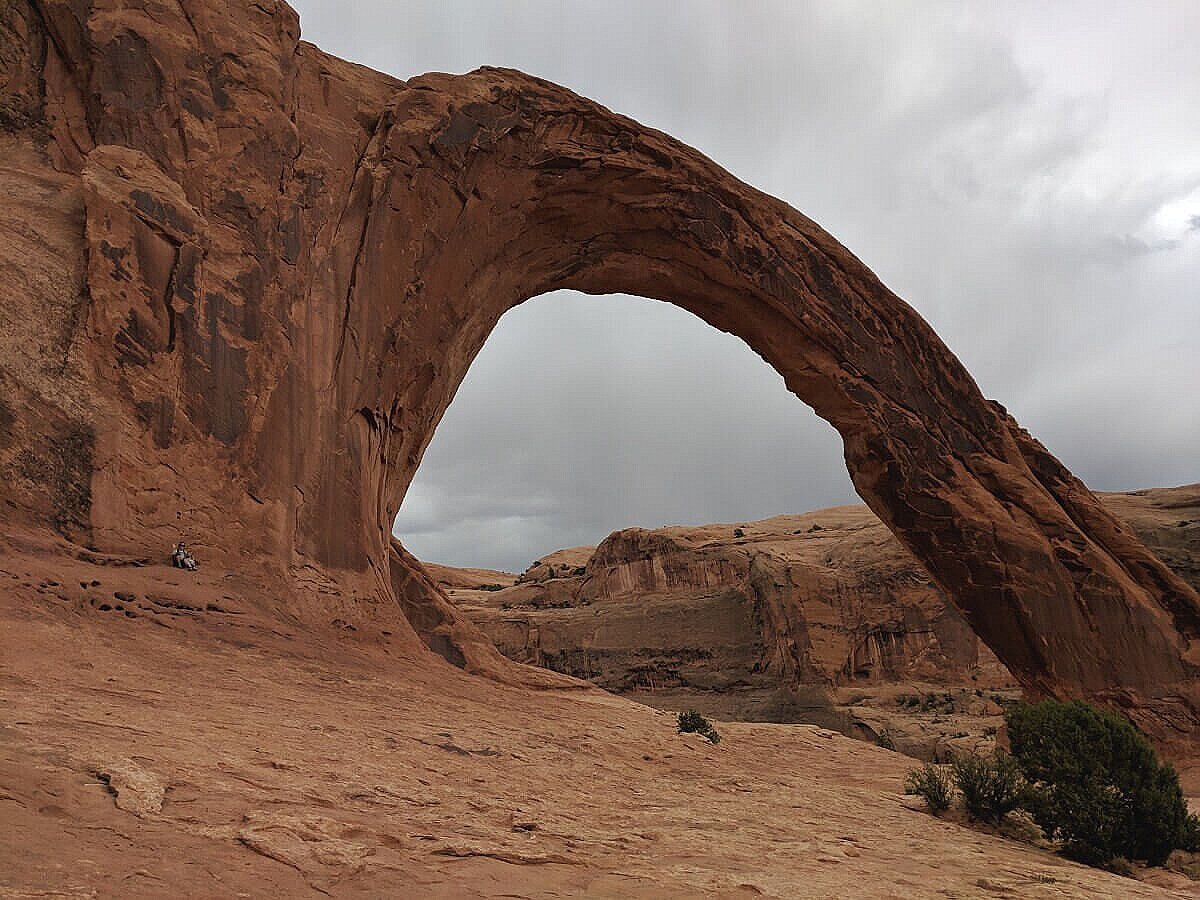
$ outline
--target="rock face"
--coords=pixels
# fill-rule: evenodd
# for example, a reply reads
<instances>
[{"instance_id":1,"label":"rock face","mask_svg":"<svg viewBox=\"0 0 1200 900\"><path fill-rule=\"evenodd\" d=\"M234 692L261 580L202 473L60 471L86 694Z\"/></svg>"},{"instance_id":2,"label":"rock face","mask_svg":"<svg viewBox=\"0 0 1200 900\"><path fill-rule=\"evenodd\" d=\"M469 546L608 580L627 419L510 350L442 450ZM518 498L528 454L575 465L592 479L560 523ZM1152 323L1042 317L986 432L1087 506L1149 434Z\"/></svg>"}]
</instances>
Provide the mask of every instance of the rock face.
<instances>
[{"instance_id":1,"label":"rock face","mask_svg":"<svg viewBox=\"0 0 1200 900\"><path fill-rule=\"evenodd\" d=\"M830 702L808 688L839 688L891 682L988 689L1009 686L1010 676L917 561L865 506L849 506L749 523L616 531L597 548L577 548L546 556L509 587L494 589L507 573L494 573L487 590L480 590L482 573L430 565L430 571L455 602L510 658L590 680L609 690L675 706L705 704L724 717L789 721L827 715ZM1097 496L1188 582L1200 587L1200 484Z\"/></svg>"},{"instance_id":2,"label":"rock face","mask_svg":"<svg viewBox=\"0 0 1200 900\"><path fill-rule=\"evenodd\" d=\"M11 0L0 9L0 186L11 201L4 211L0 496L11 516L112 553L161 554L182 532L210 564L274 579L292 615L368 621L419 609L470 667L500 666L408 557L390 547L389 527L434 430L476 353L506 309L555 288L634 293L675 303L743 339L781 372L791 390L840 430L854 486L1029 691L1121 705L1163 741L1188 736L1200 719L1200 599L977 385L924 321L812 220L737 180L691 148L552 84L511 70L396 80L335 59L300 41L296 13L277 0L215 4L198 0Z\"/></svg>"}]
</instances>

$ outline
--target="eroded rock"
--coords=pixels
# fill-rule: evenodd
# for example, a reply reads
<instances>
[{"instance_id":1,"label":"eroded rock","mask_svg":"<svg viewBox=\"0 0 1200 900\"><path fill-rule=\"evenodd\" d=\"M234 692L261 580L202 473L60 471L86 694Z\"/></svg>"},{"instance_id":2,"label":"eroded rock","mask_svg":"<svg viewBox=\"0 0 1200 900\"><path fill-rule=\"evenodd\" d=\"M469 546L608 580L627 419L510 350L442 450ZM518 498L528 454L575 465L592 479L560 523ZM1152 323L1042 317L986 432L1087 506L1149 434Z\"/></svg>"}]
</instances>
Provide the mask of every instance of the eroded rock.
<instances>
[{"instance_id":1,"label":"eroded rock","mask_svg":"<svg viewBox=\"0 0 1200 900\"><path fill-rule=\"evenodd\" d=\"M744 340L782 373L790 389L840 431L855 488L1030 692L1083 697L1124 708L1160 740L1185 739L1200 721L1200 598L1097 502L1092 493L980 390L927 324L831 236L802 214L740 182L690 147L543 80L501 68L399 81L328 56L300 40L297 16L285 3L13 0L0 8L0 101L5 183L19 202L5 217L18 309L0 347L10 441L0 449L0 495L15 515L106 551L150 556L182 536L213 565L275 579L291 615L359 625L400 617L391 570L390 525L436 426L476 353L506 309L555 288L633 293L678 304ZM465 661L474 636L434 596L417 604L448 615L442 632ZM28 346L60 347L49 367Z\"/></svg>"},{"instance_id":2,"label":"eroded rock","mask_svg":"<svg viewBox=\"0 0 1200 900\"><path fill-rule=\"evenodd\" d=\"M119 759L91 766L95 776L112 792L117 807L140 817L152 816L161 812L167 784L163 778L128 759Z\"/></svg>"}]
</instances>

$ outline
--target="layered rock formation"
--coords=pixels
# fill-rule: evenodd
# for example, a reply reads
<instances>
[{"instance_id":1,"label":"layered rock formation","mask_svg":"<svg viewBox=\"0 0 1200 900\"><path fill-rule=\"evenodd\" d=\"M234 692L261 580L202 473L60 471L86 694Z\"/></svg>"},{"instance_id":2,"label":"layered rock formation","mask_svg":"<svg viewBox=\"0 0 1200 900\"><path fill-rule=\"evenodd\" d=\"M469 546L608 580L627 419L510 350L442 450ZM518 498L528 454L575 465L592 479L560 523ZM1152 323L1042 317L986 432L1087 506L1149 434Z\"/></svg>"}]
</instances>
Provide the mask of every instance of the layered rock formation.
<instances>
[{"instance_id":1,"label":"layered rock formation","mask_svg":"<svg viewBox=\"0 0 1200 900\"><path fill-rule=\"evenodd\" d=\"M300 41L296 13L278 0L216 4L190 0L11 0L0 9L0 177L6 198L0 374L4 397L0 492L9 515L110 553L160 554L182 533L211 564L270 580L289 614L365 624L409 612L456 662L497 673L503 667L406 555L390 546L389 528L433 431L477 351L506 309L554 288L633 293L673 302L743 339L781 372L791 390L840 430L855 488L1030 691L1120 705L1163 741L1190 735L1200 717L1200 598L979 388L925 322L825 231L794 209L741 183L691 148L552 84L509 70L395 80L333 58Z\"/></svg>"},{"instance_id":2,"label":"layered rock formation","mask_svg":"<svg viewBox=\"0 0 1200 900\"><path fill-rule=\"evenodd\" d=\"M580 566L548 574L544 565L531 568L516 584L494 592L448 569L438 569L439 582L459 607L511 658L591 680L616 692L680 688L727 693L887 680L967 681L980 667L980 643L964 619L914 559L867 508L856 505L748 523L648 530L633 528L612 533ZM983 648L984 667L1001 674L1000 664Z\"/></svg>"},{"instance_id":3,"label":"layered rock formation","mask_svg":"<svg viewBox=\"0 0 1200 900\"><path fill-rule=\"evenodd\" d=\"M837 710L839 698L892 697L896 690L876 690L883 683L904 685L902 691L965 688L969 694L1012 687L1011 677L916 560L865 506L849 506L749 523L616 531L597 548L575 548L546 556L520 576L429 565L430 572L461 609L512 659L543 666L667 708L695 706L720 717L778 721L814 720L855 733L865 707ZM1097 496L1188 582L1200 588L1200 484ZM946 720L951 735L964 727L961 721Z\"/></svg>"}]
</instances>

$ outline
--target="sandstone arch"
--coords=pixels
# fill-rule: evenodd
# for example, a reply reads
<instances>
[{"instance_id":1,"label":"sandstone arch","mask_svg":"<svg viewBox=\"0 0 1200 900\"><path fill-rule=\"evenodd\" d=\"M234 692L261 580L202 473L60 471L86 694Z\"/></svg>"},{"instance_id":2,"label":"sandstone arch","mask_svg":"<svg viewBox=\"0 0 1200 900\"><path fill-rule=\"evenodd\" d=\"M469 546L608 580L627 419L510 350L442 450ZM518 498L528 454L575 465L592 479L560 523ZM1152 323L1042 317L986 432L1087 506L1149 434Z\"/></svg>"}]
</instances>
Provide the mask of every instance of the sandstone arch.
<instances>
[{"instance_id":1,"label":"sandstone arch","mask_svg":"<svg viewBox=\"0 0 1200 900\"><path fill-rule=\"evenodd\" d=\"M27 277L29 314L55 319L64 346L58 382L6 343L3 378L14 394L17 443L49 452L52 472L40 479L19 467L16 450L0 450L10 478L0 492L24 515L111 551L170 545L185 510L190 536L234 569L248 557L291 590L290 608L382 616L399 595L419 629L448 655L484 651L444 607L416 562L390 543L389 527L435 427L475 355L504 310L553 288L632 293L672 302L743 338L783 375L789 388L838 429L858 493L928 568L984 639L1031 691L1122 705L1164 741L1190 734L1200 718L1200 598L1103 509L1085 487L979 389L927 324L819 226L785 204L750 188L683 144L549 83L505 69L398 81L339 61L301 42L292 10L256 4L219 12L191 0L148 0L140 6L18 0L3 11L7 177L39 212L10 263ZM47 274L59 243L75 252L82 311ZM77 436L78 452L60 452L66 434Z\"/></svg>"}]
</instances>

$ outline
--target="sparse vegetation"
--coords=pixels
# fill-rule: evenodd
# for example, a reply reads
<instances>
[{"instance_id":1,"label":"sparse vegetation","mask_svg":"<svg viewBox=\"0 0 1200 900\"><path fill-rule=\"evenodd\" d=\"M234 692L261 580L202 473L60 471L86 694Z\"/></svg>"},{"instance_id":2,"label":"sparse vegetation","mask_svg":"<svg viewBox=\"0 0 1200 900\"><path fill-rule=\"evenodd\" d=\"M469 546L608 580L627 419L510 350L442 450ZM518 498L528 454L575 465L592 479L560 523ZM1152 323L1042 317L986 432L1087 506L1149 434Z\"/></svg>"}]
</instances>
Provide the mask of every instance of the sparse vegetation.
<instances>
[{"instance_id":1,"label":"sparse vegetation","mask_svg":"<svg viewBox=\"0 0 1200 900\"><path fill-rule=\"evenodd\" d=\"M1049 838L1061 838L1066 855L1091 865L1111 865L1119 857L1161 866L1174 849L1195 850L1200 839L1200 820L1189 814L1174 767L1161 764L1147 739L1122 717L1078 701L1067 703L1048 701L1035 704L1013 704L1005 711L1009 737L1014 756L1032 786L1027 807Z\"/></svg>"},{"instance_id":2,"label":"sparse vegetation","mask_svg":"<svg viewBox=\"0 0 1200 900\"><path fill-rule=\"evenodd\" d=\"M742 538L745 536L745 532L741 527L733 529L733 536L736 538Z\"/></svg>"},{"instance_id":3,"label":"sparse vegetation","mask_svg":"<svg viewBox=\"0 0 1200 900\"><path fill-rule=\"evenodd\" d=\"M931 813L936 816L949 809L952 797L952 786L949 776L943 768L927 762L922 768L908 772L905 783L905 793L922 797Z\"/></svg>"},{"instance_id":4,"label":"sparse vegetation","mask_svg":"<svg viewBox=\"0 0 1200 900\"><path fill-rule=\"evenodd\" d=\"M923 694L902 694L896 696L896 704L915 712L952 714L956 711L955 696L949 692L928 692Z\"/></svg>"},{"instance_id":5,"label":"sparse vegetation","mask_svg":"<svg viewBox=\"0 0 1200 900\"><path fill-rule=\"evenodd\" d=\"M479 585L478 589L483 591L494 592L499 591L504 589L504 585L497 583L491 583L487 584L483 584Z\"/></svg>"},{"instance_id":6,"label":"sparse vegetation","mask_svg":"<svg viewBox=\"0 0 1200 900\"><path fill-rule=\"evenodd\" d=\"M718 743L721 739L719 734L708 720L695 709L678 713L677 724L679 733L696 733L708 738L712 744Z\"/></svg>"},{"instance_id":7,"label":"sparse vegetation","mask_svg":"<svg viewBox=\"0 0 1200 900\"><path fill-rule=\"evenodd\" d=\"M1174 767L1160 763L1149 740L1120 715L1079 702L1045 701L1035 704L1008 701L1004 711L1012 755L996 750L989 754L959 754L950 758L950 773L932 763L907 773L905 793L921 796L935 815L948 809L956 786L968 818L999 826L1015 809L1025 812L1012 819L1058 843L1063 853L1071 858L1121 874L1133 874L1140 863L1158 867L1167 863L1192 878L1191 862L1200 851L1200 817L1189 813ZM898 696L895 701L902 707L924 709L935 694Z\"/></svg>"},{"instance_id":8,"label":"sparse vegetation","mask_svg":"<svg viewBox=\"0 0 1200 900\"><path fill-rule=\"evenodd\" d=\"M957 754L952 758L951 767L954 780L963 798L963 804L969 817L991 824L999 824L1008 813L1022 806L1027 796L1027 786L1018 762L1007 754L997 750L988 755L973 754Z\"/></svg>"},{"instance_id":9,"label":"sparse vegetation","mask_svg":"<svg viewBox=\"0 0 1200 900\"><path fill-rule=\"evenodd\" d=\"M1122 856L1116 856L1107 861L1104 865L1104 868L1113 873L1125 877L1132 878L1136 877L1135 869L1128 859Z\"/></svg>"},{"instance_id":10,"label":"sparse vegetation","mask_svg":"<svg viewBox=\"0 0 1200 900\"><path fill-rule=\"evenodd\" d=\"M881 748L892 751L896 750L896 743L889 730L884 729L876 736L875 743Z\"/></svg>"}]
</instances>

